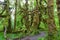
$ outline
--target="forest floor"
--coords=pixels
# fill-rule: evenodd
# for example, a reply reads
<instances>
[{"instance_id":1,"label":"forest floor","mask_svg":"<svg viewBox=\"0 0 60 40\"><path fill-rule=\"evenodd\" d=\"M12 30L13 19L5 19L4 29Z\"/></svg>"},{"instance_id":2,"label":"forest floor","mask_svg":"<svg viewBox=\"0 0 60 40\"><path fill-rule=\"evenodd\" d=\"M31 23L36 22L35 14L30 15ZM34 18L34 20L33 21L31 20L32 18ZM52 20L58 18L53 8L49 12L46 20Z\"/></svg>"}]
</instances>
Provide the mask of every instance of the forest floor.
<instances>
[{"instance_id":1,"label":"forest floor","mask_svg":"<svg viewBox=\"0 0 60 40\"><path fill-rule=\"evenodd\" d=\"M2 32L0 32L0 40L46 40L44 39L48 40L47 39L48 34L47 31L40 31L40 33L39 34L26 36L26 34L23 38L23 33L13 34L9 33L11 34L7 34L7 39L4 38L4 33ZM55 40L60 40L60 32L59 30L57 34L56 34L58 38Z\"/></svg>"},{"instance_id":2,"label":"forest floor","mask_svg":"<svg viewBox=\"0 0 60 40\"><path fill-rule=\"evenodd\" d=\"M41 38L43 38L46 37L46 32L43 31L36 35L33 35L33 36L26 36L22 38L19 38L19 36L22 36L22 34L21 35L19 34L19 36L18 36L18 34L15 35L15 34L14 35L13 34L8 34L8 37L10 37L10 38L8 38L6 39L4 38L4 35L3 32L0 32L0 34L1 36L0 36L0 40L37 40ZM13 37L11 38L11 37ZM17 37L17 38L16 38Z\"/></svg>"},{"instance_id":3,"label":"forest floor","mask_svg":"<svg viewBox=\"0 0 60 40\"><path fill-rule=\"evenodd\" d=\"M38 40L38 38L42 37L40 38L45 37L46 33L44 32L42 32L38 34L33 36L28 36L21 39L22 40Z\"/></svg>"},{"instance_id":4,"label":"forest floor","mask_svg":"<svg viewBox=\"0 0 60 40\"><path fill-rule=\"evenodd\" d=\"M42 40L44 39L45 36L46 38L46 32L43 31L39 33L39 34L31 36L26 36L20 39L21 38L17 38L13 40L40 40L38 39L42 38Z\"/></svg>"}]
</instances>

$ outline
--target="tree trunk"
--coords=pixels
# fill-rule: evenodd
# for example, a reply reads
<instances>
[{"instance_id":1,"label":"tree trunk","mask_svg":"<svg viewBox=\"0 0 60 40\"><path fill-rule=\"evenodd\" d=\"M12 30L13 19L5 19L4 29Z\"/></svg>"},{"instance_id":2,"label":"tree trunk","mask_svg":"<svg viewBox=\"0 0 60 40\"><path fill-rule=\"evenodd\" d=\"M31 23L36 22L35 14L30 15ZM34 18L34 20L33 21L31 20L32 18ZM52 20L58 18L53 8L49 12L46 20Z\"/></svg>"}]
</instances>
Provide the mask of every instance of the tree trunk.
<instances>
[{"instance_id":1,"label":"tree trunk","mask_svg":"<svg viewBox=\"0 0 60 40\"><path fill-rule=\"evenodd\" d=\"M57 0L57 7L58 13L59 23L59 27L60 25L60 0Z\"/></svg>"},{"instance_id":2,"label":"tree trunk","mask_svg":"<svg viewBox=\"0 0 60 40\"><path fill-rule=\"evenodd\" d=\"M12 32L11 25L11 18L9 10L9 0L5 0L6 4L6 12L8 16L7 15L8 23L7 32Z\"/></svg>"},{"instance_id":3,"label":"tree trunk","mask_svg":"<svg viewBox=\"0 0 60 40\"><path fill-rule=\"evenodd\" d=\"M47 19L48 29L48 40L55 40L56 28L55 21L54 20L54 16L53 5L53 0L48 0L48 14L49 18Z\"/></svg>"},{"instance_id":4,"label":"tree trunk","mask_svg":"<svg viewBox=\"0 0 60 40\"><path fill-rule=\"evenodd\" d=\"M15 9L14 20L14 31L16 27L16 19L17 7L17 0L15 0Z\"/></svg>"},{"instance_id":5,"label":"tree trunk","mask_svg":"<svg viewBox=\"0 0 60 40\"><path fill-rule=\"evenodd\" d=\"M25 18L25 25L29 33L30 28L29 21L29 17L28 13L29 15L28 8L28 0L25 0L26 4L25 2L25 15L24 13L25 17L24 20Z\"/></svg>"}]
</instances>

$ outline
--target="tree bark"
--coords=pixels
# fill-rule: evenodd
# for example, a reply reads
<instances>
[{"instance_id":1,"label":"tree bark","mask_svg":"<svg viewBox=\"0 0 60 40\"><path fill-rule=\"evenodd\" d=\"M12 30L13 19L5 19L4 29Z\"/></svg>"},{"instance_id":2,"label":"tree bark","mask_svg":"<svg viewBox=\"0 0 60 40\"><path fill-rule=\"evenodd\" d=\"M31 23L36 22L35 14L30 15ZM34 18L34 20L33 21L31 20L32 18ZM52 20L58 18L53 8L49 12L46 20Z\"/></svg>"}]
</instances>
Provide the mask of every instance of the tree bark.
<instances>
[{"instance_id":1,"label":"tree bark","mask_svg":"<svg viewBox=\"0 0 60 40\"><path fill-rule=\"evenodd\" d=\"M29 33L30 28L29 21L29 17L28 13L29 15L28 8L28 0L25 0L26 4L25 2L25 15L24 13L25 17L25 25Z\"/></svg>"},{"instance_id":2,"label":"tree bark","mask_svg":"<svg viewBox=\"0 0 60 40\"><path fill-rule=\"evenodd\" d=\"M5 0L6 4L6 12L8 16L7 15L8 23L7 32L12 32L11 25L11 18L9 10L9 0Z\"/></svg>"},{"instance_id":3,"label":"tree bark","mask_svg":"<svg viewBox=\"0 0 60 40\"><path fill-rule=\"evenodd\" d=\"M48 29L48 40L55 40L55 35L57 30L56 29L55 21L54 20L54 16L53 5L53 0L48 0L48 14L49 18L47 19Z\"/></svg>"},{"instance_id":4,"label":"tree bark","mask_svg":"<svg viewBox=\"0 0 60 40\"><path fill-rule=\"evenodd\" d=\"M59 23L59 27L60 25L60 0L57 0L57 7L58 13Z\"/></svg>"},{"instance_id":5,"label":"tree bark","mask_svg":"<svg viewBox=\"0 0 60 40\"><path fill-rule=\"evenodd\" d=\"M14 20L14 31L16 27L16 19L17 7L17 0L15 0L15 9Z\"/></svg>"}]
</instances>

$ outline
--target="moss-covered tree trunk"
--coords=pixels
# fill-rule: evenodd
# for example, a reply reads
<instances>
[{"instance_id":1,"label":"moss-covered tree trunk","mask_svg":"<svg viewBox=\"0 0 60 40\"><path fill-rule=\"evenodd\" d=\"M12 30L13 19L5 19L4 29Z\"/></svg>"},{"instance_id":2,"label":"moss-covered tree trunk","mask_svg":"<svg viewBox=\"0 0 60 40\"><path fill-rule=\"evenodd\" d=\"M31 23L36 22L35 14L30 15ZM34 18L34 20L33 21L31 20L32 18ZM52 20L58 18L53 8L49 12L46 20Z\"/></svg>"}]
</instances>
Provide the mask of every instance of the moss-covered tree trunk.
<instances>
[{"instance_id":1,"label":"moss-covered tree trunk","mask_svg":"<svg viewBox=\"0 0 60 40\"><path fill-rule=\"evenodd\" d=\"M32 22L33 20L32 24L32 28L34 28L34 30L36 33L39 27L41 19L40 21L40 15L39 4L39 0L36 0L36 5L34 10L33 11L33 18Z\"/></svg>"},{"instance_id":2,"label":"moss-covered tree trunk","mask_svg":"<svg viewBox=\"0 0 60 40\"><path fill-rule=\"evenodd\" d=\"M11 18L9 10L9 0L5 0L6 4L6 13L8 16L7 15L8 23L7 32L12 32L11 25Z\"/></svg>"},{"instance_id":3,"label":"moss-covered tree trunk","mask_svg":"<svg viewBox=\"0 0 60 40\"><path fill-rule=\"evenodd\" d=\"M58 13L59 23L59 27L60 25L60 0L57 0L57 5Z\"/></svg>"},{"instance_id":4,"label":"moss-covered tree trunk","mask_svg":"<svg viewBox=\"0 0 60 40\"><path fill-rule=\"evenodd\" d=\"M48 14L49 18L47 19L48 29L48 40L55 40L56 28L56 27L54 19L54 15L53 4L53 0L48 0Z\"/></svg>"},{"instance_id":5,"label":"moss-covered tree trunk","mask_svg":"<svg viewBox=\"0 0 60 40\"><path fill-rule=\"evenodd\" d=\"M15 9L14 20L14 31L16 27L16 19L17 7L17 0L15 0Z\"/></svg>"},{"instance_id":6,"label":"moss-covered tree trunk","mask_svg":"<svg viewBox=\"0 0 60 40\"><path fill-rule=\"evenodd\" d=\"M25 0L25 4L24 11L25 9L24 14L25 25L28 32L30 31L29 19L29 15L28 8L28 0Z\"/></svg>"}]
</instances>

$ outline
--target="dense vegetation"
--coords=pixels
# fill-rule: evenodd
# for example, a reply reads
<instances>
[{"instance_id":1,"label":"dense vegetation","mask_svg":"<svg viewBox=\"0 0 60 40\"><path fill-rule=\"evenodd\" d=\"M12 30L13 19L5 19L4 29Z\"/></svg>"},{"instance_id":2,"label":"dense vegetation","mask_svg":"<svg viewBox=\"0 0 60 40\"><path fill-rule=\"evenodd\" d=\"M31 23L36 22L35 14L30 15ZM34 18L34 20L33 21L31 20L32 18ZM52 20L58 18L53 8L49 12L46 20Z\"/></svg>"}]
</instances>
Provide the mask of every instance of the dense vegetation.
<instances>
[{"instance_id":1,"label":"dense vegetation","mask_svg":"<svg viewBox=\"0 0 60 40\"><path fill-rule=\"evenodd\" d=\"M34 39L32 38L36 38L34 37L38 38L34 40L60 40L60 2L59 4L60 1L58 0L5 0L3 1L4 2L0 1L0 40L10 40L8 39L12 40L16 39L14 40L24 39L22 38L28 36L30 37L26 39L24 40L29 40L29 38ZM41 36L38 36L39 35Z\"/></svg>"}]
</instances>

